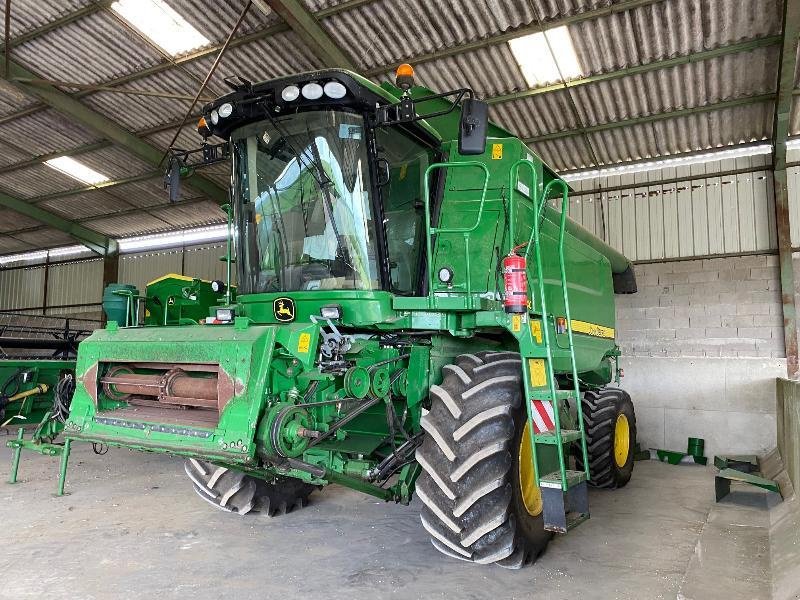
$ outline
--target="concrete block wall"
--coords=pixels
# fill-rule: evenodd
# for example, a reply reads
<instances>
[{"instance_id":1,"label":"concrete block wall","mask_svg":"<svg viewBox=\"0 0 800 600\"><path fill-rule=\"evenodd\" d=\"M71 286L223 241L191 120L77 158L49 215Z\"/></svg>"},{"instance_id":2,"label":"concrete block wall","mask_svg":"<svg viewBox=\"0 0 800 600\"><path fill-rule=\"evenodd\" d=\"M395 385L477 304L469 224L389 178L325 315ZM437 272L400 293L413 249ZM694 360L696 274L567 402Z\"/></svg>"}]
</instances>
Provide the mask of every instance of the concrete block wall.
<instances>
[{"instance_id":1,"label":"concrete block wall","mask_svg":"<svg viewBox=\"0 0 800 600\"><path fill-rule=\"evenodd\" d=\"M782 310L777 255L758 255L640 264L635 267L639 289L637 294L617 297L617 339L623 353L620 363L626 373L621 384L632 396L636 408L639 441L645 447L685 450L688 436L705 438L707 455L730 453L764 453L775 446L775 378L785 376Z\"/></svg>"},{"instance_id":2,"label":"concrete block wall","mask_svg":"<svg viewBox=\"0 0 800 600\"><path fill-rule=\"evenodd\" d=\"M637 294L617 297L618 342L625 354L634 356L699 357L743 357L784 358L782 306L777 255L753 255L736 257L640 264L635 267L639 289Z\"/></svg>"}]
</instances>

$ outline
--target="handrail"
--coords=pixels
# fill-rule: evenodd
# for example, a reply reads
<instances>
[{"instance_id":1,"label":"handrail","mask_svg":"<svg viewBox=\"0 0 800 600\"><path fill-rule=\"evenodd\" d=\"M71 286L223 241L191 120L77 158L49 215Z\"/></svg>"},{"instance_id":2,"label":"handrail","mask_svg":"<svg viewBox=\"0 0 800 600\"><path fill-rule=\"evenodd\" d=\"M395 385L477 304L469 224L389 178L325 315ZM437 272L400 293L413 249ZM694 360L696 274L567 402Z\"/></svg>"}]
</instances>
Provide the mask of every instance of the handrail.
<instances>
[{"instance_id":1,"label":"handrail","mask_svg":"<svg viewBox=\"0 0 800 600\"><path fill-rule=\"evenodd\" d=\"M434 284L433 269L433 250L432 235L440 233L463 233L465 244L465 254L467 309L473 308L472 288L471 283L469 242L471 233L477 229L480 224L483 213L490 174L485 164L477 161L466 161L464 162L444 162L434 163L428 166L425 172L424 183L424 197L426 240L426 257L428 284L428 300L429 308L435 308L433 288ZM430 188L429 184L430 174L433 170L441 168L462 168L476 167L482 169L484 176L484 180L478 213L475 224L470 227L447 228L431 226L430 197Z\"/></svg>"},{"instance_id":2,"label":"handrail","mask_svg":"<svg viewBox=\"0 0 800 600\"><path fill-rule=\"evenodd\" d=\"M574 388L576 395L576 405L579 427L581 435L581 446L584 469L587 480L589 479L589 471L588 454L579 385L576 361L574 355L574 344L570 306L566 275L564 248L567 216L569 205L568 193L569 189L566 183L560 179L554 179L545 186L542 195L542 206L546 203L551 187L560 186L562 198L558 249L562 292L570 353ZM558 429L557 413L556 415L556 426Z\"/></svg>"},{"instance_id":3,"label":"handrail","mask_svg":"<svg viewBox=\"0 0 800 600\"><path fill-rule=\"evenodd\" d=\"M527 195L532 199L534 210L534 215L536 215L536 200L538 189L538 174L534 164L531 160L525 159L519 159L510 166L509 176L509 239L510 243L509 247L509 251L513 250L516 246L516 221L514 193L517 189L519 173L519 167L524 165L529 168L532 178L530 189L531 193ZM528 246L531 244L529 238Z\"/></svg>"},{"instance_id":4,"label":"handrail","mask_svg":"<svg viewBox=\"0 0 800 600\"><path fill-rule=\"evenodd\" d=\"M532 175L531 188L532 197L534 220L524 256L526 259L535 236L538 246L538 235L534 236L538 229L539 215L537 204L538 180L538 174L532 161L525 159L520 159L511 165L509 176L509 252L513 252L517 248L516 239L516 214L515 195L517 188L520 166L527 166ZM525 404L531 448L531 457L536 487L540 486L540 476L537 457L533 416L533 411L529 378L524 375L523 382L523 388L525 392ZM548 365L552 364L550 360L547 328L543 326L545 337L545 343L548 354ZM537 270L537 281L542 282L541 271ZM531 333L529 327L525 333L530 338ZM546 303L542 292L542 306ZM554 413L558 412L554 402ZM551 395L554 391L554 386L551 386ZM534 253L538 255L538 251Z\"/></svg>"}]
</instances>

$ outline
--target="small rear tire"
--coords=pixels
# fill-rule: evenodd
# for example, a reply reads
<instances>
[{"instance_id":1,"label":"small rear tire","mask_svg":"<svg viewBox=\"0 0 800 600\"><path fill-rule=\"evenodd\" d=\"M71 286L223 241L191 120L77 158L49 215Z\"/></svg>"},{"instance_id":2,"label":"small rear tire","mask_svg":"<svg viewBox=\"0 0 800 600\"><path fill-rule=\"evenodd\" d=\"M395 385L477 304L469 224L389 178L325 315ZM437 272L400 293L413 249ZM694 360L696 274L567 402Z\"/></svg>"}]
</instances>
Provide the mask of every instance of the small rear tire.
<instances>
[{"instance_id":1,"label":"small rear tire","mask_svg":"<svg viewBox=\"0 0 800 600\"><path fill-rule=\"evenodd\" d=\"M595 487L613 489L625 486L631 478L634 465L634 450L636 439L636 419L633 404L627 392L618 388L603 388L599 390L591 390L584 393L582 404L589 462L590 484ZM577 469L584 469L581 450L577 446L576 453Z\"/></svg>"},{"instance_id":2,"label":"small rear tire","mask_svg":"<svg viewBox=\"0 0 800 600\"><path fill-rule=\"evenodd\" d=\"M196 459L187 459L184 464L185 470L192 482L195 492L204 500L219 510L243 515L253 512L259 512L271 517L277 514L285 514L308 504L308 497L316 487L293 478L277 477L270 482L245 474L245 473Z\"/></svg>"}]
</instances>

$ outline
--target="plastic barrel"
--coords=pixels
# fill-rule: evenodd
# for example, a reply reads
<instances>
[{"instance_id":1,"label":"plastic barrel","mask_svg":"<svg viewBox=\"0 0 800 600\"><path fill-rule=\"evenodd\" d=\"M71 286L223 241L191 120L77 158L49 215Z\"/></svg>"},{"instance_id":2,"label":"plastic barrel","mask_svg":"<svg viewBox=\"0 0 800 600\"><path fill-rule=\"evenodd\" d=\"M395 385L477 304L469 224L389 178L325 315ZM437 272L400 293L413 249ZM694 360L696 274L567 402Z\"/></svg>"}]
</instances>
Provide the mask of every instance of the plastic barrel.
<instances>
[{"instance_id":1,"label":"plastic barrel","mask_svg":"<svg viewBox=\"0 0 800 600\"><path fill-rule=\"evenodd\" d=\"M704 438L697 438L689 437L687 447L687 453L691 455L696 457L700 457L704 456Z\"/></svg>"},{"instance_id":2,"label":"plastic barrel","mask_svg":"<svg viewBox=\"0 0 800 600\"><path fill-rule=\"evenodd\" d=\"M126 312L128 304L128 297L125 295L121 295L114 293L122 290L131 292L135 295L138 295L138 290L134 285L128 284L111 283L104 290L102 302L102 306L108 322L115 321L122 326L126 326Z\"/></svg>"}]
</instances>

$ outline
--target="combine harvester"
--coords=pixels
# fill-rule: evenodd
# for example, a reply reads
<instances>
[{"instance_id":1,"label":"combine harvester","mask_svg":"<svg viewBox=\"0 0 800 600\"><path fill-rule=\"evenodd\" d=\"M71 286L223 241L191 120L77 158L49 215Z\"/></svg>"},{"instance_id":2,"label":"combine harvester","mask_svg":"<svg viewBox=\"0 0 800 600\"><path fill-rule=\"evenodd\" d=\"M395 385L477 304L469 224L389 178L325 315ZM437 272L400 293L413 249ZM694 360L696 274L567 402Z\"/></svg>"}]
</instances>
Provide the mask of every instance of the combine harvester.
<instances>
[{"instance_id":1,"label":"combine harvester","mask_svg":"<svg viewBox=\"0 0 800 600\"><path fill-rule=\"evenodd\" d=\"M488 107L466 88L439 94L414 85L411 66L400 67L395 84L377 85L349 71L323 70L256 84L240 79L229 80L233 92L205 106L198 128L205 141L198 151L173 150L168 180L172 197L177 199L180 177L199 167L229 160L232 170L228 272L235 267L238 290L215 281L205 295L174 278L160 282L176 287L160 304L160 317L139 325L139 292L129 291L127 314L81 343L76 369L77 385L65 431L67 442L80 440L186 457L185 468L198 496L220 509L240 514L285 512L303 505L317 487L334 482L388 501L408 504L415 492L421 501L421 521L436 548L453 558L517 568L541 554L554 532L565 533L588 517L587 483L610 488L626 485L632 473L636 423L630 396L610 383L618 380L614 294L636 292L632 267L625 257L566 218L568 187L518 138L488 121ZM200 305L206 318L183 318L181 303Z\"/></svg>"}]
</instances>

